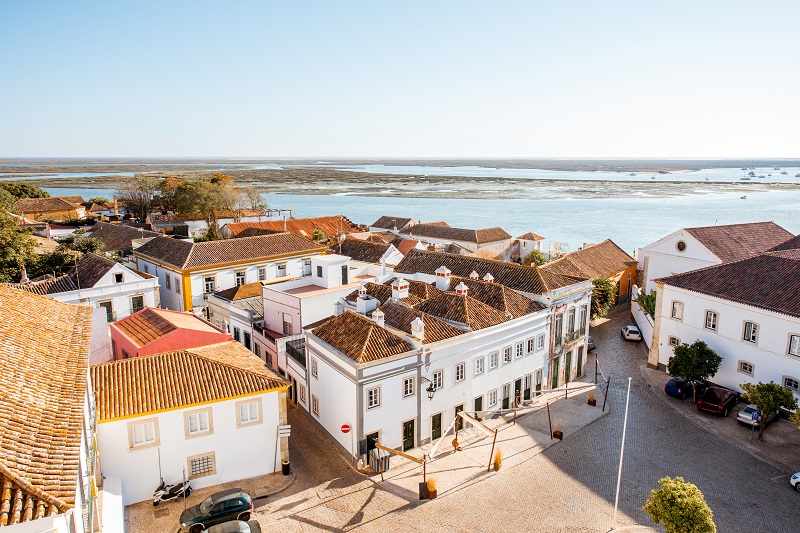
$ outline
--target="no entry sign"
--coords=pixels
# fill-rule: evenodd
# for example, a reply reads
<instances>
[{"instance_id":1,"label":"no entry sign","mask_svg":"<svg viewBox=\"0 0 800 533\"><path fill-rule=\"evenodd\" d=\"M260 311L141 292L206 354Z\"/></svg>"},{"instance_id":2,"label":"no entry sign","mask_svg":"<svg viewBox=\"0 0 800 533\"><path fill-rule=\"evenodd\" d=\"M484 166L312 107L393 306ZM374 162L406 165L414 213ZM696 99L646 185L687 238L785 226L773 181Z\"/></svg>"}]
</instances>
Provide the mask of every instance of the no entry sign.
<instances>
[{"instance_id":1,"label":"no entry sign","mask_svg":"<svg viewBox=\"0 0 800 533\"><path fill-rule=\"evenodd\" d=\"M351 428L348 424L343 424L341 427L341 432L345 434L350 432Z\"/></svg>"}]
</instances>

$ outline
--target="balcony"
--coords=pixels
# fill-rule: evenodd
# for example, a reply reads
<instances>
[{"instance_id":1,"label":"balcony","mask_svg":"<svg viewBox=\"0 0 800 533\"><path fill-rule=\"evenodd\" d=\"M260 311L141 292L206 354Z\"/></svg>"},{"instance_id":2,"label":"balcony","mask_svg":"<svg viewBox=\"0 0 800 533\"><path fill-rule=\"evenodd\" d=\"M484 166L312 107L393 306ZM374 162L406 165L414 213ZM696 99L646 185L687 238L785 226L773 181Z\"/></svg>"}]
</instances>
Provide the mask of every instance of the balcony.
<instances>
[{"instance_id":1,"label":"balcony","mask_svg":"<svg viewBox=\"0 0 800 533\"><path fill-rule=\"evenodd\" d=\"M565 341L570 342L574 341L582 337L586 334L586 328L582 328L572 332L568 332L565 336Z\"/></svg>"},{"instance_id":2,"label":"balcony","mask_svg":"<svg viewBox=\"0 0 800 533\"><path fill-rule=\"evenodd\" d=\"M306 367L306 348L304 339L298 339L286 342L286 354L290 357L304 368Z\"/></svg>"}]
</instances>

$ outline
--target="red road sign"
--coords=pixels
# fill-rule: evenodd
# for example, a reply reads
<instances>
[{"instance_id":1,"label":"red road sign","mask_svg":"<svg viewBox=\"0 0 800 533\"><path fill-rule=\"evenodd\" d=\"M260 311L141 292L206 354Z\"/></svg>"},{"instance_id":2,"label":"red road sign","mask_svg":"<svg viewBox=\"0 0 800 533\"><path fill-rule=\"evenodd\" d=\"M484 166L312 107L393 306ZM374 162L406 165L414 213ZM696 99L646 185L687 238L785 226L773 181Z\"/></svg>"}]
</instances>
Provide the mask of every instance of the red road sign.
<instances>
[{"instance_id":1,"label":"red road sign","mask_svg":"<svg viewBox=\"0 0 800 533\"><path fill-rule=\"evenodd\" d=\"M351 428L348 424L343 424L341 427L341 428L342 433L346 433L345 434L350 432Z\"/></svg>"}]
</instances>

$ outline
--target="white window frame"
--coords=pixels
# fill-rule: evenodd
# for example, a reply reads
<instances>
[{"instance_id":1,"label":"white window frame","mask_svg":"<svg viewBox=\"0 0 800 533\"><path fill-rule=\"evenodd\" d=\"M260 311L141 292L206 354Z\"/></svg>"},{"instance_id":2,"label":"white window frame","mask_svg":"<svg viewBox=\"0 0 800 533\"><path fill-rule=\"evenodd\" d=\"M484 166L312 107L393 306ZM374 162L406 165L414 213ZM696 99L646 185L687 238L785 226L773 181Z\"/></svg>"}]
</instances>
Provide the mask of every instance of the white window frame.
<instances>
[{"instance_id":1,"label":"white window frame","mask_svg":"<svg viewBox=\"0 0 800 533\"><path fill-rule=\"evenodd\" d=\"M311 374L313 377L318 379L318 362L316 358L312 357L311 360Z\"/></svg>"},{"instance_id":2,"label":"white window frame","mask_svg":"<svg viewBox=\"0 0 800 533\"><path fill-rule=\"evenodd\" d=\"M497 405L498 401L498 389L496 388L491 390L490 390L487 395L487 403L489 407L491 407Z\"/></svg>"},{"instance_id":3,"label":"white window frame","mask_svg":"<svg viewBox=\"0 0 800 533\"><path fill-rule=\"evenodd\" d=\"M235 271L235 286L237 287L246 284L246 271Z\"/></svg>"},{"instance_id":4,"label":"white window frame","mask_svg":"<svg viewBox=\"0 0 800 533\"><path fill-rule=\"evenodd\" d=\"M513 346L506 346L503 350L503 363L504 365L513 362Z\"/></svg>"},{"instance_id":5,"label":"white window frame","mask_svg":"<svg viewBox=\"0 0 800 533\"><path fill-rule=\"evenodd\" d=\"M314 395L312 393L311 399L312 413L317 417L319 417L319 402L318 398Z\"/></svg>"},{"instance_id":6,"label":"white window frame","mask_svg":"<svg viewBox=\"0 0 800 533\"><path fill-rule=\"evenodd\" d=\"M251 401L245 401L237 402L236 406L237 416L237 427L251 425L259 423L261 420L261 405L259 400L253 400ZM245 417L242 416L246 413Z\"/></svg>"},{"instance_id":7,"label":"white window frame","mask_svg":"<svg viewBox=\"0 0 800 533\"><path fill-rule=\"evenodd\" d=\"M499 367L499 353L498 351L494 351L489 354L489 370L493 370Z\"/></svg>"},{"instance_id":8,"label":"white window frame","mask_svg":"<svg viewBox=\"0 0 800 533\"><path fill-rule=\"evenodd\" d=\"M367 405L367 409L369 410L377 408L381 406L381 386L378 387L370 388L366 390Z\"/></svg>"},{"instance_id":9,"label":"white window frame","mask_svg":"<svg viewBox=\"0 0 800 533\"><path fill-rule=\"evenodd\" d=\"M211 294L215 292L216 284L215 276L204 276L203 280L204 286L204 294ZM210 288L212 290L209 290L209 286Z\"/></svg>"},{"instance_id":10,"label":"white window frame","mask_svg":"<svg viewBox=\"0 0 800 533\"><path fill-rule=\"evenodd\" d=\"M789 341L788 345L787 354L791 356L800 357L800 334L789 334Z\"/></svg>"},{"instance_id":11,"label":"white window frame","mask_svg":"<svg viewBox=\"0 0 800 533\"><path fill-rule=\"evenodd\" d=\"M203 409L185 413L186 434L187 438L211 434L213 433L213 422L211 409ZM196 420L196 429L192 431L193 420ZM205 427L203 427L203 417L205 417Z\"/></svg>"},{"instance_id":12,"label":"white window frame","mask_svg":"<svg viewBox=\"0 0 800 533\"><path fill-rule=\"evenodd\" d=\"M166 273L165 276L165 286L166 290L171 290L171 275L168 273Z\"/></svg>"},{"instance_id":13,"label":"white window frame","mask_svg":"<svg viewBox=\"0 0 800 533\"><path fill-rule=\"evenodd\" d=\"M521 359L524 355L524 343L522 342L518 342L515 346L515 359Z\"/></svg>"},{"instance_id":14,"label":"white window frame","mask_svg":"<svg viewBox=\"0 0 800 533\"><path fill-rule=\"evenodd\" d=\"M534 352L535 348L535 339L536 338L532 337L526 340L526 355L528 355Z\"/></svg>"},{"instance_id":15,"label":"white window frame","mask_svg":"<svg viewBox=\"0 0 800 533\"><path fill-rule=\"evenodd\" d=\"M458 383L464 381L466 373L465 370L465 362L460 362L455 367L455 382Z\"/></svg>"},{"instance_id":16,"label":"white window frame","mask_svg":"<svg viewBox=\"0 0 800 533\"><path fill-rule=\"evenodd\" d=\"M744 374L752 377L754 374L754 369L755 365L747 361L739 360L737 364L737 371ZM749 371L748 369L749 366Z\"/></svg>"},{"instance_id":17,"label":"white window frame","mask_svg":"<svg viewBox=\"0 0 800 533\"><path fill-rule=\"evenodd\" d=\"M541 350L545 348L545 333L541 333L537 335L536 340L536 351Z\"/></svg>"},{"instance_id":18,"label":"white window frame","mask_svg":"<svg viewBox=\"0 0 800 533\"><path fill-rule=\"evenodd\" d=\"M672 301L671 319L672 318L679 321L683 321L684 305L681 301Z\"/></svg>"},{"instance_id":19,"label":"white window frame","mask_svg":"<svg viewBox=\"0 0 800 533\"><path fill-rule=\"evenodd\" d=\"M443 388L444 378L443 380L444 375L443 370L438 370L433 373L431 381L433 386L434 390L438 390Z\"/></svg>"},{"instance_id":20,"label":"white window frame","mask_svg":"<svg viewBox=\"0 0 800 533\"><path fill-rule=\"evenodd\" d=\"M757 344L760 327L757 323L750 321L745 321L743 327L742 340L753 344Z\"/></svg>"},{"instance_id":21,"label":"white window frame","mask_svg":"<svg viewBox=\"0 0 800 533\"><path fill-rule=\"evenodd\" d=\"M800 379L793 376L782 376L782 386L789 389L795 394L800 394ZM789 381L793 382L796 385L791 387Z\"/></svg>"},{"instance_id":22,"label":"white window frame","mask_svg":"<svg viewBox=\"0 0 800 533\"><path fill-rule=\"evenodd\" d=\"M180 278L177 276L175 276L175 292L178 294L182 293L181 292L181 287Z\"/></svg>"},{"instance_id":23,"label":"white window frame","mask_svg":"<svg viewBox=\"0 0 800 533\"><path fill-rule=\"evenodd\" d=\"M277 278L286 277L287 275L288 270L287 263L283 262L285 263L280 263L276 264L276 276ZM281 270L283 270L283 274L281 276Z\"/></svg>"},{"instance_id":24,"label":"white window frame","mask_svg":"<svg viewBox=\"0 0 800 533\"><path fill-rule=\"evenodd\" d=\"M407 398L415 396L415 379L412 375L412 377L407 377L403 379L403 391L402 389L403 398Z\"/></svg>"},{"instance_id":25,"label":"white window frame","mask_svg":"<svg viewBox=\"0 0 800 533\"><path fill-rule=\"evenodd\" d=\"M267 271L266 267L259 267L257 271L257 277L258 281L266 281L267 277Z\"/></svg>"},{"instance_id":26,"label":"white window frame","mask_svg":"<svg viewBox=\"0 0 800 533\"><path fill-rule=\"evenodd\" d=\"M679 338L674 336L670 336L669 335L668 340L670 346L675 347L680 346L681 342Z\"/></svg>"},{"instance_id":27,"label":"white window frame","mask_svg":"<svg viewBox=\"0 0 800 533\"><path fill-rule=\"evenodd\" d=\"M482 355L475 358L474 363L474 375L482 375L485 371L485 359Z\"/></svg>"},{"instance_id":28,"label":"white window frame","mask_svg":"<svg viewBox=\"0 0 800 533\"><path fill-rule=\"evenodd\" d=\"M718 328L718 323L719 315L716 311L710 310L706 310L705 315L704 328L708 330L716 332Z\"/></svg>"},{"instance_id":29,"label":"white window frame","mask_svg":"<svg viewBox=\"0 0 800 533\"><path fill-rule=\"evenodd\" d=\"M160 440L159 436L158 419L151 419L128 424L129 438L129 446L131 450L136 450L158 445ZM137 428L142 438L140 442L136 443L137 437ZM150 428L152 438L148 438L148 428Z\"/></svg>"}]
</instances>

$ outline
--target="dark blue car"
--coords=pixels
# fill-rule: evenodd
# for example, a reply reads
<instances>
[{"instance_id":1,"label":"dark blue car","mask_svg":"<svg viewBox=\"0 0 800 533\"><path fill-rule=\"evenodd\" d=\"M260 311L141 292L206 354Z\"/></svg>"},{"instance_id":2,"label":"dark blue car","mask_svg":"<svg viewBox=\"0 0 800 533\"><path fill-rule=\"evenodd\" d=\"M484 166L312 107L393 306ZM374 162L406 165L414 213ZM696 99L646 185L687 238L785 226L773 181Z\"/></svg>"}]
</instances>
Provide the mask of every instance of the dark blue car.
<instances>
[{"instance_id":1,"label":"dark blue car","mask_svg":"<svg viewBox=\"0 0 800 533\"><path fill-rule=\"evenodd\" d=\"M665 392L670 395L682 399L692 396L692 382L679 377L672 377L667 383L665 387ZM697 395L698 399L703 393L707 387L706 383L700 381L696 381Z\"/></svg>"}]
</instances>

